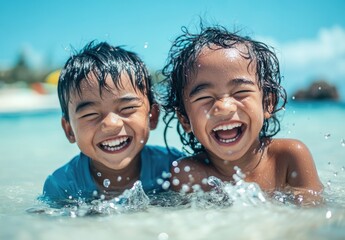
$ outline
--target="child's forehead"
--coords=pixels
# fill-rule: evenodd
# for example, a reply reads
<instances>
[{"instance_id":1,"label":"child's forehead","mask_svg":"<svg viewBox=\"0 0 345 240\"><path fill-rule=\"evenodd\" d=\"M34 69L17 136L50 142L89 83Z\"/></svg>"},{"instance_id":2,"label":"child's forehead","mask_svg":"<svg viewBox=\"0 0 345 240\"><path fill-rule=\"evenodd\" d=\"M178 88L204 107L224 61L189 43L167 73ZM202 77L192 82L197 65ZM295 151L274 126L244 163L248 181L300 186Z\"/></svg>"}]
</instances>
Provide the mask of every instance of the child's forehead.
<instances>
[{"instance_id":1,"label":"child's forehead","mask_svg":"<svg viewBox=\"0 0 345 240\"><path fill-rule=\"evenodd\" d=\"M216 51L218 52L222 52L231 59L232 58L239 56L243 57L244 58L248 58L249 54L249 48L246 44L242 43L237 43L228 47L224 47L213 44L211 45L204 46L201 50L199 54L196 59L198 60L199 59L206 55L207 55Z\"/></svg>"},{"instance_id":2,"label":"child's forehead","mask_svg":"<svg viewBox=\"0 0 345 240\"><path fill-rule=\"evenodd\" d=\"M248 50L243 43L237 47L233 47L225 48L217 46L213 47L205 47L200 53L195 60L192 74L197 74L201 70L207 71L208 67L217 68L222 71L226 70L227 68L231 67L232 69L237 68L245 69L252 73L255 73L256 63L255 58L254 60Z\"/></svg>"},{"instance_id":3,"label":"child's forehead","mask_svg":"<svg viewBox=\"0 0 345 240\"><path fill-rule=\"evenodd\" d=\"M83 98L83 96L91 96L89 95L98 96L102 96L110 93L111 95L118 96L128 93L138 94L142 94L138 87L131 80L127 74L121 74L117 80L113 80L110 74L107 74L105 78L102 83L94 74L90 74L81 81L79 87L79 91L75 91L70 94L79 98Z\"/></svg>"}]
</instances>

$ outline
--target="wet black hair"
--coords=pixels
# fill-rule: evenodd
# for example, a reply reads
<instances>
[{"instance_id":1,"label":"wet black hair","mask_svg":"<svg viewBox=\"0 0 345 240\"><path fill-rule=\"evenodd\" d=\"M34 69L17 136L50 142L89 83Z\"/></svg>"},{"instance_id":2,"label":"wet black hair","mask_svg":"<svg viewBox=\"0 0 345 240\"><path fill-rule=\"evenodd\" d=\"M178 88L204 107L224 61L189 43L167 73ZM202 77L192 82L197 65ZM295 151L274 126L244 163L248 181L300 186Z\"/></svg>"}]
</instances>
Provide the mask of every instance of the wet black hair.
<instances>
[{"instance_id":1,"label":"wet black hair","mask_svg":"<svg viewBox=\"0 0 345 240\"><path fill-rule=\"evenodd\" d=\"M82 94L81 83L84 81L88 81L90 77L91 72L98 81L100 96L103 90L108 90L109 88L106 82L106 79L109 73L114 83L117 88L121 87L121 74L127 74L134 88L139 90L139 91L147 96L151 106L154 102L154 97L151 88L151 77L145 65L138 55L119 46L114 47L105 42L96 43L95 41L91 41L79 52L75 52L67 61L64 66L59 77L58 86L58 95L63 116L68 122L69 120L68 105L71 95L77 93L81 95Z\"/></svg>"},{"instance_id":2,"label":"wet black hair","mask_svg":"<svg viewBox=\"0 0 345 240\"><path fill-rule=\"evenodd\" d=\"M195 34L190 32L186 27L182 27L182 34L176 38L173 42L169 52L166 64L162 70L162 74L164 78L161 82L163 91L160 96L161 104L165 112L163 119L165 123L164 139L167 146L167 132L172 121L177 118L176 111L188 119L184 105L183 99L184 89L189 80L190 72L194 73L197 71L196 62L201 52L205 48L213 49L226 48L237 48L240 52L242 57L251 60L249 64L256 63L256 71L259 87L263 93L263 107L271 113L270 119L265 119L260 134L260 139L274 137L280 130L280 123L276 115L279 110L284 109L287 99L286 91L281 85L281 77L280 73L279 62L273 49L267 45L261 42L253 40L248 37L242 37L238 33L228 31L225 27L217 25L210 27L205 27L200 23L200 32ZM178 120L176 127L185 151L188 147L195 153L204 151L204 147L200 144L192 132L186 134ZM271 105L274 109L267 109Z\"/></svg>"}]
</instances>

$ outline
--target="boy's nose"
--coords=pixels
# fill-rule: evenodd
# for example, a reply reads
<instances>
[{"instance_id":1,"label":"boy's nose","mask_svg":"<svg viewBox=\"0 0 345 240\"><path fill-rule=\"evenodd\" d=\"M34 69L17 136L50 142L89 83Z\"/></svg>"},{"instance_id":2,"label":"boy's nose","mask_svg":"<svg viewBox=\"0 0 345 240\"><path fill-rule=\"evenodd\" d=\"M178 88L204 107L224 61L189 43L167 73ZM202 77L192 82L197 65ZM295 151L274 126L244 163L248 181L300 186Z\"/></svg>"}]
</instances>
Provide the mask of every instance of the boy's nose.
<instances>
[{"instance_id":1,"label":"boy's nose","mask_svg":"<svg viewBox=\"0 0 345 240\"><path fill-rule=\"evenodd\" d=\"M112 112L111 112L103 119L101 127L103 132L116 131L117 129L121 129L122 125L123 127L123 122L121 118L116 114Z\"/></svg>"},{"instance_id":2,"label":"boy's nose","mask_svg":"<svg viewBox=\"0 0 345 240\"><path fill-rule=\"evenodd\" d=\"M214 116L227 115L237 110L237 106L236 105L232 100L232 99L228 97L223 97L225 98L217 99L212 109L212 113Z\"/></svg>"}]
</instances>

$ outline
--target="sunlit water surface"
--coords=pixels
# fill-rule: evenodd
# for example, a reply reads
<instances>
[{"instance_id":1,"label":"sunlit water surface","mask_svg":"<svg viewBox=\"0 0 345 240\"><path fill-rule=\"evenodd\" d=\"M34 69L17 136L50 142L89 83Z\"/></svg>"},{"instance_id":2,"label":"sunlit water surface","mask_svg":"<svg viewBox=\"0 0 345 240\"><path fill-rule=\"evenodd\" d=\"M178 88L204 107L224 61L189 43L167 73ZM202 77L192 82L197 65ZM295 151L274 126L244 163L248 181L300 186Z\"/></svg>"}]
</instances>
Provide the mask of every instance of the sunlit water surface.
<instances>
[{"instance_id":1,"label":"sunlit water surface","mask_svg":"<svg viewBox=\"0 0 345 240\"><path fill-rule=\"evenodd\" d=\"M1 150L0 160L2 167L0 177L0 239L80 239L157 239L161 240L176 239L345 239L345 129L344 125L345 113L345 106L341 104L319 103L305 103L288 106L282 117L282 130L278 137L298 138L303 141L310 149L314 157L320 177L325 187L324 199L325 203L316 207L310 206L297 206L291 203L289 196L276 194L274 198L269 198L254 184L242 182L240 177L236 185L225 185L216 179L210 179L210 183L216 186L215 191L205 194L198 193L184 196L174 193L165 193L160 196L146 196L139 181L132 189L126 191L121 197L106 201L95 201L90 204L81 203L58 209L51 208L35 200L41 192L43 183L47 175L72 158L78 151L77 147L68 143L60 126L60 114L57 110L38 112L0 114ZM163 122L152 134L148 143L162 145ZM172 146L181 147L177 136L172 133L168 140Z\"/></svg>"}]
</instances>

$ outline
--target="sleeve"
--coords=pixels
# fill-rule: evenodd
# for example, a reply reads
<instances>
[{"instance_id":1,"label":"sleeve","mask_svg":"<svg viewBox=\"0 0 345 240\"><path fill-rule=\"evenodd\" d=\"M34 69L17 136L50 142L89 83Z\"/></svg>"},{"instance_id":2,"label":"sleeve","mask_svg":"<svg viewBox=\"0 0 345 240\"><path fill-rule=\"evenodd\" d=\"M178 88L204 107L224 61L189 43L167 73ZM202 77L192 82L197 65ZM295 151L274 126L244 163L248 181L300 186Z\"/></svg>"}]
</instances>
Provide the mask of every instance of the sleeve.
<instances>
[{"instance_id":1,"label":"sleeve","mask_svg":"<svg viewBox=\"0 0 345 240\"><path fill-rule=\"evenodd\" d=\"M44 184L42 197L41 195L41 200L42 200L50 202L59 200L68 199L68 189L66 189L66 187L60 185L58 179L53 175L49 175L51 176L48 176Z\"/></svg>"}]
</instances>

